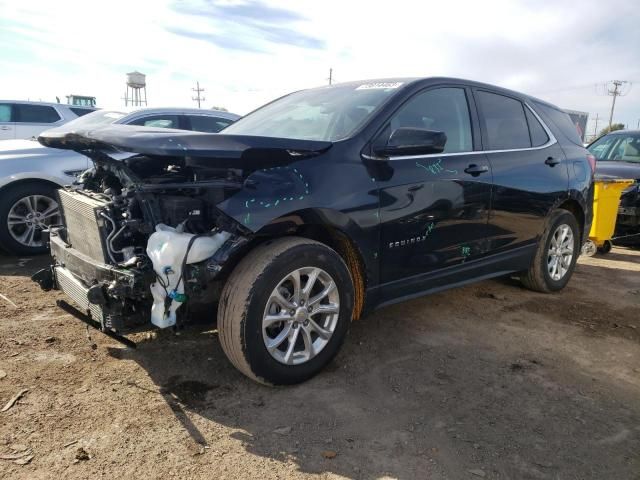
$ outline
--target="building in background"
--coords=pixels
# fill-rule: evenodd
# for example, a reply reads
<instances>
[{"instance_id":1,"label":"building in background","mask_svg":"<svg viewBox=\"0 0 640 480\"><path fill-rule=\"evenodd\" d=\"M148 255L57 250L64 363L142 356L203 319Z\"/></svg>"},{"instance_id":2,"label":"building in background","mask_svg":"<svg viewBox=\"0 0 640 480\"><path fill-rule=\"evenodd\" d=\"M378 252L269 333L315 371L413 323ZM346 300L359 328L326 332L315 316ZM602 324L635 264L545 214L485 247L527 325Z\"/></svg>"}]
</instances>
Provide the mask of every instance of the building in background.
<instances>
[{"instance_id":1,"label":"building in background","mask_svg":"<svg viewBox=\"0 0 640 480\"><path fill-rule=\"evenodd\" d=\"M570 110L564 110L569 115L577 130L580 137L583 142L585 141L586 130L588 121L589 113L585 112Z\"/></svg>"}]
</instances>

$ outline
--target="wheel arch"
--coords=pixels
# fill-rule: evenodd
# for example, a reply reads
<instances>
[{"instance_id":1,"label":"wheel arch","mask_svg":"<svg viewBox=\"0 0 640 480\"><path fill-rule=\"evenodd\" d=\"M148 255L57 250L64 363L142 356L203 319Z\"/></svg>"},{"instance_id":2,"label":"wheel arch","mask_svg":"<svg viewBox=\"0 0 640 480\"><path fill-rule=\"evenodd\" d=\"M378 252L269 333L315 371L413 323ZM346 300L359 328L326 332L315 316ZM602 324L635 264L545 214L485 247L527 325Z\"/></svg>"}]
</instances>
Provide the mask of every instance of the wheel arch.
<instances>
[{"instance_id":1,"label":"wheel arch","mask_svg":"<svg viewBox=\"0 0 640 480\"><path fill-rule=\"evenodd\" d=\"M585 223L585 214L584 210L582 206L577 200L573 199L567 199L556 208L566 210L573 214L577 222L580 229L580 237L583 242L585 239L585 234L589 233L584 231Z\"/></svg>"},{"instance_id":2,"label":"wheel arch","mask_svg":"<svg viewBox=\"0 0 640 480\"><path fill-rule=\"evenodd\" d=\"M326 209L306 209L289 213L273 220L256 232L252 248L270 239L285 236L298 236L318 241L328 246L338 253L348 267L353 282L354 294L353 320L359 319L363 312L367 287L369 283L369 271L361 248L357 239L362 230L351 218L342 212Z\"/></svg>"},{"instance_id":3,"label":"wheel arch","mask_svg":"<svg viewBox=\"0 0 640 480\"><path fill-rule=\"evenodd\" d=\"M43 184L51 187L56 189L60 188L64 185L58 181L55 177L30 177L19 177L17 178L13 177L13 179L6 183L0 185L0 194L9 189L21 185L32 183Z\"/></svg>"}]
</instances>

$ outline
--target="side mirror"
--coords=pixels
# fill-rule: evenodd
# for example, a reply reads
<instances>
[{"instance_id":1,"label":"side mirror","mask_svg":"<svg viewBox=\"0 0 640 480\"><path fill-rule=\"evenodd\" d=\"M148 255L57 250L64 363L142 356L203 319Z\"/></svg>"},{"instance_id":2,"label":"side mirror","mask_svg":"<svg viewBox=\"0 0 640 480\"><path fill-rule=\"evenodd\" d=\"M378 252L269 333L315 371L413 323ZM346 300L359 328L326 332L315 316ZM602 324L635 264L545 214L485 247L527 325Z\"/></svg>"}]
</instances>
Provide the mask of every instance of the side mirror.
<instances>
[{"instance_id":1,"label":"side mirror","mask_svg":"<svg viewBox=\"0 0 640 480\"><path fill-rule=\"evenodd\" d=\"M441 131L436 131L418 128L406 127L402 127L393 131L388 140L386 145L375 148L375 153L382 156L422 155L426 154L443 153L447 139L446 134Z\"/></svg>"}]
</instances>

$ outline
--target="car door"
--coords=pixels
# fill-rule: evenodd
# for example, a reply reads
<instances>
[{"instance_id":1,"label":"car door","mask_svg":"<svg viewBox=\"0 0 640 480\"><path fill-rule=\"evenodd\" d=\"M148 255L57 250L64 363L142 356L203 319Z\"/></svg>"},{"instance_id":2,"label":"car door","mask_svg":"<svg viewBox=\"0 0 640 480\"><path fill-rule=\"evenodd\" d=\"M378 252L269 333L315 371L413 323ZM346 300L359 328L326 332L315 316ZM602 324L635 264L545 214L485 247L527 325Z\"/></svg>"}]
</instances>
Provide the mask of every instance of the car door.
<instances>
[{"instance_id":1,"label":"car door","mask_svg":"<svg viewBox=\"0 0 640 480\"><path fill-rule=\"evenodd\" d=\"M444 151L440 154L391 157L387 159L388 178L379 181L381 236L381 281L388 286L383 291L383 297L393 298L407 295L424 289L426 279L431 273L477 259L485 254L491 191L491 171L485 156L480 150L479 142L474 142L474 131L477 132L477 119L470 89L458 85L433 87L416 93L394 113L377 142L385 141L394 130L401 127L411 127L445 132L447 138Z\"/></svg>"},{"instance_id":2,"label":"car door","mask_svg":"<svg viewBox=\"0 0 640 480\"><path fill-rule=\"evenodd\" d=\"M0 140L9 139L15 139L15 125L13 121L13 105L8 103L0 103Z\"/></svg>"},{"instance_id":3,"label":"car door","mask_svg":"<svg viewBox=\"0 0 640 480\"><path fill-rule=\"evenodd\" d=\"M43 131L53 127L63 119L54 107L45 105L22 104L18 103L14 104L15 134L15 138L22 139L26 139L38 136Z\"/></svg>"},{"instance_id":4,"label":"car door","mask_svg":"<svg viewBox=\"0 0 640 480\"><path fill-rule=\"evenodd\" d=\"M566 197L569 179L565 157L552 132L530 105L517 98L478 88L474 93L477 100L484 145L493 173L492 208L490 222L489 250L494 254L512 249L534 245L543 231L547 215L552 208Z\"/></svg>"}]
</instances>

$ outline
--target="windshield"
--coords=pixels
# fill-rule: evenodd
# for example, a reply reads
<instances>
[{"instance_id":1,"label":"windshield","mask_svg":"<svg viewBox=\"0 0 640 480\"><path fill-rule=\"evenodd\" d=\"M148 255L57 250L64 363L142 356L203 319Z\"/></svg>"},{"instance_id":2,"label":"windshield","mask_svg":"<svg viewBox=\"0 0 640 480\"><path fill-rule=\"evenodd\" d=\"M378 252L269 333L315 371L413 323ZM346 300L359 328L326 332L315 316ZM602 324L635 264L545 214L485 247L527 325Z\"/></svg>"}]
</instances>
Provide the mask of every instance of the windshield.
<instances>
[{"instance_id":1,"label":"windshield","mask_svg":"<svg viewBox=\"0 0 640 480\"><path fill-rule=\"evenodd\" d=\"M374 83L353 84L318 88L294 93L274 101L242 118L224 130L225 134L264 136L311 140L336 141L349 137L370 118L372 114L382 103L396 92L403 82L378 82Z\"/></svg>"},{"instance_id":2,"label":"windshield","mask_svg":"<svg viewBox=\"0 0 640 480\"><path fill-rule=\"evenodd\" d=\"M589 146L588 149L598 160L617 161L640 163L640 134L623 134L607 135L601 138Z\"/></svg>"}]
</instances>

